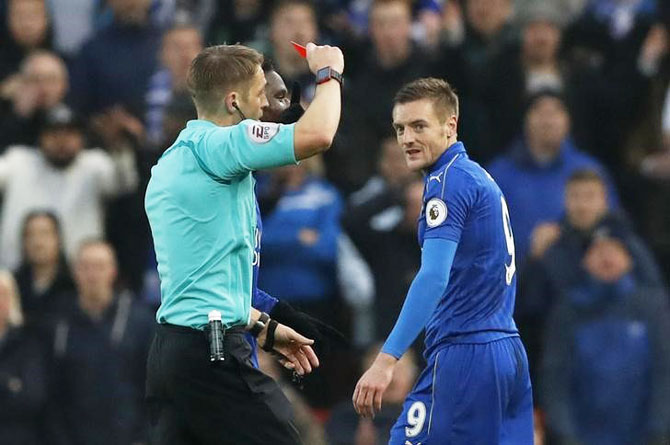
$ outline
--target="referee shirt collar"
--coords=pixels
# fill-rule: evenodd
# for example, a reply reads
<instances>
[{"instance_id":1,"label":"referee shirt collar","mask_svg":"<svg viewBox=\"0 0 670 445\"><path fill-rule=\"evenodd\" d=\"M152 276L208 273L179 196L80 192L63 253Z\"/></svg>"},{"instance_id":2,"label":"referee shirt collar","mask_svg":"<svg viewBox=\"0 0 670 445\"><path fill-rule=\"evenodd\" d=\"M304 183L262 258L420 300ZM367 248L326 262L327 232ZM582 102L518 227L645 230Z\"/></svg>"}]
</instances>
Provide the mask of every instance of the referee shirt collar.
<instances>
[{"instance_id":1,"label":"referee shirt collar","mask_svg":"<svg viewBox=\"0 0 670 445\"><path fill-rule=\"evenodd\" d=\"M194 120L189 120L187 123L186 127L188 128L209 127L214 127L218 126L214 123L210 121L200 119L196 119Z\"/></svg>"},{"instance_id":2,"label":"referee shirt collar","mask_svg":"<svg viewBox=\"0 0 670 445\"><path fill-rule=\"evenodd\" d=\"M429 175L439 170L449 163L458 155L462 153L465 154L466 150L463 143L458 141L453 144L447 148L443 154L437 159L435 163L425 170Z\"/></svg>"}]
</instances>

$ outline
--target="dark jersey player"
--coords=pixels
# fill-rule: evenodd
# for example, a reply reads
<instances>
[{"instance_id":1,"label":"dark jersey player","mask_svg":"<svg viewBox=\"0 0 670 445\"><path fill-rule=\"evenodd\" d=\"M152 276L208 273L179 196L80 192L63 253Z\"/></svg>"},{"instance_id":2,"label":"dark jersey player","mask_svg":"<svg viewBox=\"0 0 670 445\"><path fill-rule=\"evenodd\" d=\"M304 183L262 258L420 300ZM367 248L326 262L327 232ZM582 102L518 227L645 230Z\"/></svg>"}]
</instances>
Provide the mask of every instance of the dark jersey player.
<instances>
[{"instance_id":1,"label":"dark jersey player","mask_svg":"<svg viewBox=\"0 0 670 445\"><path fill-rule=\"evenodd\" d=\"M405 402L403 411L391 432L391 445L492 445L496 444L533 445L532 394L525 351L512 318L516 284L514 242L504 196L490 175L476 163L470 160L463 144L457 141L458 99L446 81L431 78L417 80L403 87L394 98L393 125L409 168L425 172L424 204L418 226L419 243L422 249L421 267L411 286L396 324L376 360L358 382L353 397L355 408L363 416L370 417L380 410L383 393L391 380L395 363L425 327L425 357L428 365Z\"/></svg>"},{"instance_id":2,"label":"dark jersey player","mask_svg":"<svg viewBox=\"0 0 670 445\"><path fill-rule=\"evenodd\" d=\"M261 262L261 246L263 226L260 210L257 199L256 204L256 215L257 219L253 263L253 285L252 306L262 312L268 313L271 318L294 329L298 332L315 340L314 346L318 351L322 350L324 344L330 341L345 342L343 335L326 324L302 312L295 310L288 304L266 293L257 287L259 269ZM294 86L292 96L290 96L284 81L269 60L265 59L262 66L266 80L265 92L268 101L260 120L266 122L289 124L296 122L304 112L300 104L300 89ZM256 337L246 332L247 341L252 345L251 361L258 368L258 361L256 351ZM287 362L280 360L286 366Z\"/></svg>"}]
</instances>

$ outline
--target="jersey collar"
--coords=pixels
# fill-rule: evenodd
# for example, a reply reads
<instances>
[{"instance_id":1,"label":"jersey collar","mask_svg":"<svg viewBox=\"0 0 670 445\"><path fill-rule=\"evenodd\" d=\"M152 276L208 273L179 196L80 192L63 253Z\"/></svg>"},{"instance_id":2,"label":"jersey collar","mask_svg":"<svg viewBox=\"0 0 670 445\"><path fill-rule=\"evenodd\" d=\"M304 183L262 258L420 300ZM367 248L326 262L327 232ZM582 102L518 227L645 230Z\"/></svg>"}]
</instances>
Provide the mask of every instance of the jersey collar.
<instances>
[{"instance_id":1,"label":"jersey collar","mask_svg":"<svg viewBox=\"0 0 670 445\"><path fill-rule=\"evenodd\" d=\"M427 174L431 174L441 169L450 162L458 155L462 153L467 153L463 143L458 141L453 144L447 148L443 154L437 159L435 163L426 169Z\"/></svg>"}]
</instances>

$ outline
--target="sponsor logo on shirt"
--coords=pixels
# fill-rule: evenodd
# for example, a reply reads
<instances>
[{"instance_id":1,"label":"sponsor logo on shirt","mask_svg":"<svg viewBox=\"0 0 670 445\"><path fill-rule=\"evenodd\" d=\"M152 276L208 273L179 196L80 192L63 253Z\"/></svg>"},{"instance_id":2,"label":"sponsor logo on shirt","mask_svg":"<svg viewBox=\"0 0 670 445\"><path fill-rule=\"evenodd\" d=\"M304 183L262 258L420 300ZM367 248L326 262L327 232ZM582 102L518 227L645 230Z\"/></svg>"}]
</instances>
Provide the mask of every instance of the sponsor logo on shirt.
<instances>
[{"instance_id":1,"label":"sponsor logo on shirt","mask_svg":"<svg viewBox=\"0 0 670 445\"><path fill-rule=\"evenodd\" d=\"M426 205L426 222L429 227L435 227L441 224L446 220L448 212L446 204L442 200L437 198L432 198Z\"/></svg>"},{"instance_id":2,"label":"sponsor logo on shirt","mask_svg":"<svg viewBox=\"0 0 670 445\"><path fill-rule=\"evenodd\" d=\"M279 130L279 124L273 123L256 123L247 127L248 136L254 143L261 144L266 143L276 136Z\"/></svg>"}]
</instances>

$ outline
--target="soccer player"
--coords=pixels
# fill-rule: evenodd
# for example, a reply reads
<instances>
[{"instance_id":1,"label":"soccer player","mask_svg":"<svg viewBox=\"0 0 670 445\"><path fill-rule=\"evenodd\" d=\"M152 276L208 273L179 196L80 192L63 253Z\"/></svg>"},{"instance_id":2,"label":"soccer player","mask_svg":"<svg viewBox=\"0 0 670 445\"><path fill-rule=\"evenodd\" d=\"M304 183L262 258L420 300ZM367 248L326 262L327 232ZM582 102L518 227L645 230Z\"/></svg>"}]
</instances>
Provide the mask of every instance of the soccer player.
<instances>
[{"instance_id":1,"label":"soccer player","mask_svg":"<svg viewBox=\"0 0 670 445\"><path fill-rule=\"evenodd\" d=\"M207 48L194 59L189 72L188 83L199 117L190 122L153 168L145 199L145 206L152 232L161 282L161 304L156 315L159 326L149 354L147 369L147 399L151 405L151 444L299 444L300 440L293 424L288 402L275 381L251 366L251 347L244 337L246 330L255 333L262 348L283 354L300 375L309 372L319 361L310 346L313 342L251 307L256 216L253 170L292 164L326 150L331 144L339 122L341 106L340 85L344 61L339 48L307 44L307 62L319 81L314 99L299 121L291 126L257 121L267 103L261 54L241 45L223 45ZM224 340L225 360L212 366L205 331L210 310L219 310L226 330Z\"/></svg>"},{"instance_id":2,"label":"soccer player","mask_svg":"<svg viewBox=\"0 0 670 445\"><path fill-rule=\"evenodd\" d=\"M359 380L353 395L354 408L363 416L371 417L381 409L382 396L392 377L394 365L425 327L425 368L404 404L402 414L392 429L390 445L492 445L496 444L529 445L533 443L532 396L526 354L512 316L515 296L516 278L514 242L505 197L489 174L469 158L463 144L457 140L458 99L448 83L440 79L426 78L406 84L394 97L393 126L409 167L425 173L424 204L418 226L419 243L422 249L421 267L410 288L397 322L373 364Z\"/></svg>"}]
</instances>

